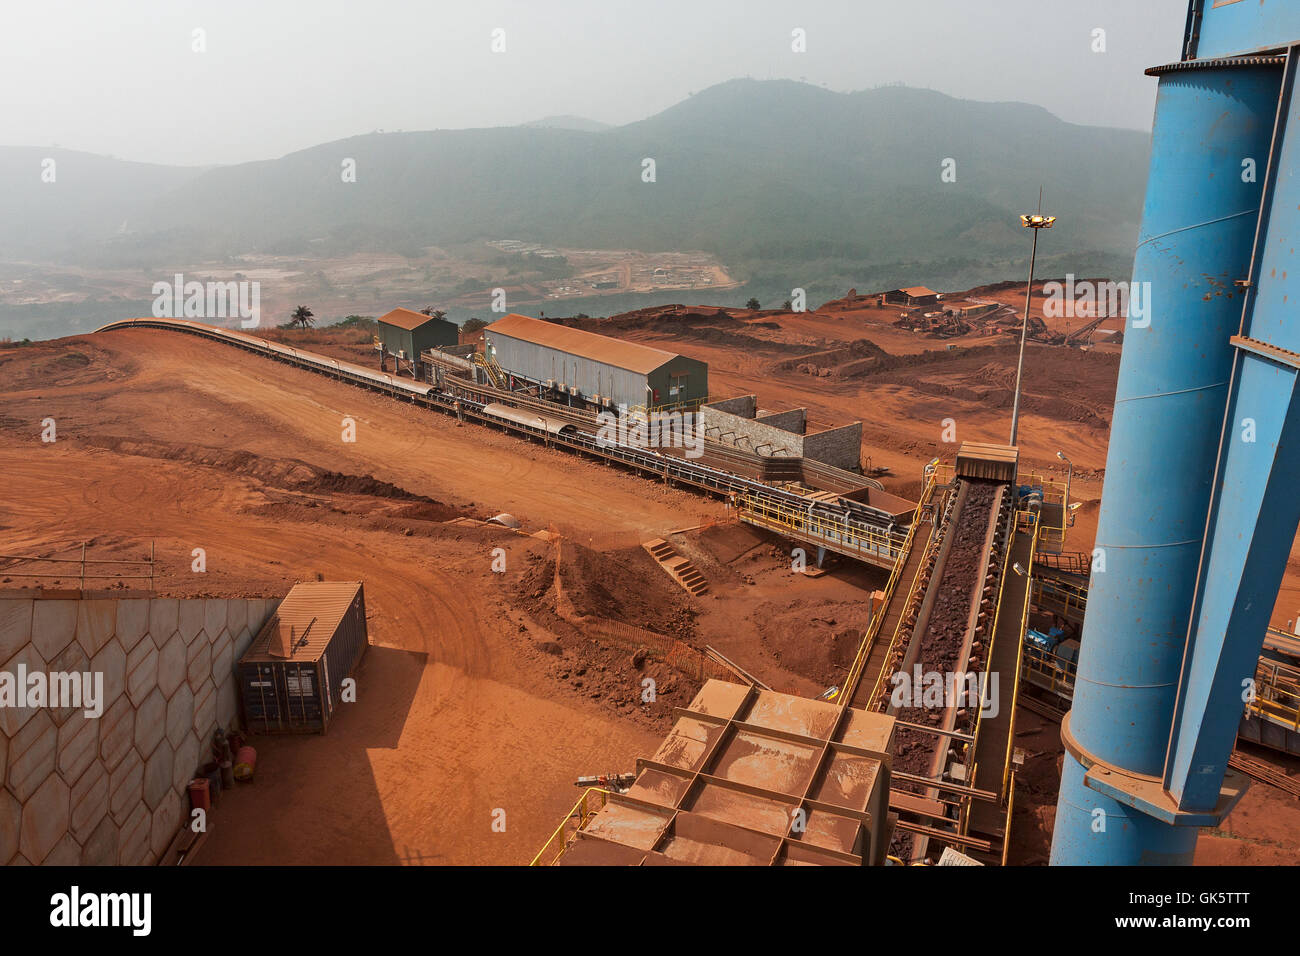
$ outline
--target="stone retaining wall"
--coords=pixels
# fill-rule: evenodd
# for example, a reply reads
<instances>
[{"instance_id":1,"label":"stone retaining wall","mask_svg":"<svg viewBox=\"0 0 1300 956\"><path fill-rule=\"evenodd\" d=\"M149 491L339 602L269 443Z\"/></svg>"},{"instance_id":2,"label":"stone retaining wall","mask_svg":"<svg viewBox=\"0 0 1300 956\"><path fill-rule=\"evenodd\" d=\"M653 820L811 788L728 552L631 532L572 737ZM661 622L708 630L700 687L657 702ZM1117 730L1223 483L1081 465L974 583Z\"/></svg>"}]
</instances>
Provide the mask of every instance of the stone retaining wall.
<instances>
[{"instance_id":1,"label":"stone retaining wall","mask_svg":"<svg viewBox=\"0 0 1300 956\"><path fill-rule=\"evenodd\" d=\"M234 665L277 605L280 598L174 599L119 592L38 592L0 591L0 673L64 672L103 674L102 716L88 718L82 708L0 708L0 864L94 865L154 863L170 843L188 810L186 788L199 766L210 760L210 742L216 726L229 727L239 714Z\"/></svg>"}]
</instances>

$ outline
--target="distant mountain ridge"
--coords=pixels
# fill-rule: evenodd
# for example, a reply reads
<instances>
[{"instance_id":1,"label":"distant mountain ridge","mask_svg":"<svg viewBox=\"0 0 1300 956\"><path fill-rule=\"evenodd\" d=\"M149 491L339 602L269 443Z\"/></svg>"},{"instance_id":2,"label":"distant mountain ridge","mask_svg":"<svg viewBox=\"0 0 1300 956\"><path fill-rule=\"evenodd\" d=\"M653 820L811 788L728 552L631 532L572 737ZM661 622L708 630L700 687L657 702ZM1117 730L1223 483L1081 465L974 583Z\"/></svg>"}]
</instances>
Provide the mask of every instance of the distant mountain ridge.
<instances>
[{"instance_id":1,"label":"distant mountain ridge","mask_svg":"<svg viewBox=\"0 0 1300 956\"><path fill-rule=\"evenodd\" d=\"M897 86L842 94L794 81L733 80L707 89L645 120L618 127L574 130L554 117L517 127L368 134L312 147L275 159L221 167L178 169L56 151L58 185L40 182L40 148L0 147L1 256L153 266L249 252L295 254L417 250L427 245L507 237L558 246L709 250L745 279L779 289L868 287L874 274L938 285L992 281L1021 268L1027 243L1015 217L1033 207L1043 183L1049 211L1060 218L1041 254L1058 259L1048 267L1097 274L1131 261L1145 182L1150 137L1140 132L1070 125L1035 105L963 101L932 91ZM348 160L355 164L355 182L345 182L340 170Z\"/></svg>"},{"instance_id":2,"label":"distant mountain ridge","mask_svg":"<svg viewBox=\"0 0 1300 956\"><path fill-rule=\"evenodd\" d=\"M544 128L567 129L588 132L597 132L613 128L610 124L568 114L549 116L519 125L525 128Z\"/></svg>"}]
</instances>

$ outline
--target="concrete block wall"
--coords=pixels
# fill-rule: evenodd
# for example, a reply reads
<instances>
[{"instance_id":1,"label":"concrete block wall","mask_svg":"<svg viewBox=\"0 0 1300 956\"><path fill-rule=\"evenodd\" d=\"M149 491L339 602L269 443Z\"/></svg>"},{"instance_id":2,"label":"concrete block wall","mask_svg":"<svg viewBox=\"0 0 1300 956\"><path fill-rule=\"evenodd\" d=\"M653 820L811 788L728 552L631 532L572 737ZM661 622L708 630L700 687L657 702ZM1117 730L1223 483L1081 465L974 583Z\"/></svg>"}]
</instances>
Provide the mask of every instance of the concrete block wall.
<instances>
[{"instance_id":1,"label":"concrete block wall","mask_svg":"<svg viewBox=\"0 0 1300 956\"><path fill-rule=\"evenodd\" d=\"M700 411L700 422L706 438L762 455L780 457L800 457L852 471L860 471L862 422L816 432L807 432L807 409L799 408L759 415L756 396L747 395L705 404Z\"/></svg>"},{"instance_id":2,"label":"concrete block wall","mask_svg":"<svg viewBox=\"0 0 1300 956\"><path fill-rule=\"evenodd\" d=\"M757 413L757 400L755 395L746 395L733 398L706 403L701 410L711 410L753 420Z\"/></svg>"},{"instance_id":3,"label":"concrete block wall","mask_svg":"<svg viewBox=\"0 0 1300 956\"><path fill-rule=\"evenodd\" d=\"M747 395L703 405L700 410L700 424L707 438L762 455L785 457L798 457L802 455L801 436L777 427L756 422L757 404L755 396Z\"/></svg>"},{"instance_id":4,"label":"concrete block wall","mask_svg":"<svg viewBox=\"0 0 1300 956\"><path fill-rule=\"evenodd\" d=\"M857 422L848 425L807 434L803 438L804 457L854 472L859 471L861 466L862 422Z\"/></svg>"},{"instance_id":5,"label":"concrete block wall","mask_svg":"<svg viewBox=\"0 0 1300 956\"><path fill-rule=\"evenodd\" d=\"M801 435L805 433L807 418L805 408L794 408L786 411L768 414L763 414L755 416L755 422Z\"/></svg>"},{"instance_id":6,"label":"concrete block wall","mask_svg":"<svg viewBox=\"0 0 1300 956\"><path fill-rule=\"evenodd\" d=\"M20 662L31 672L87 672L103 674L103 713L97 718L86 717L82 708L0 708L0 864L94 865L155 863L169 844L188 810L187 784L210 758L211 735L217 726L228 727L238 718L238 700L234 664L278 605L280 598L179 599L106 592L0 592L0 671L16 675Z\"/></svg>"}]
</instances>

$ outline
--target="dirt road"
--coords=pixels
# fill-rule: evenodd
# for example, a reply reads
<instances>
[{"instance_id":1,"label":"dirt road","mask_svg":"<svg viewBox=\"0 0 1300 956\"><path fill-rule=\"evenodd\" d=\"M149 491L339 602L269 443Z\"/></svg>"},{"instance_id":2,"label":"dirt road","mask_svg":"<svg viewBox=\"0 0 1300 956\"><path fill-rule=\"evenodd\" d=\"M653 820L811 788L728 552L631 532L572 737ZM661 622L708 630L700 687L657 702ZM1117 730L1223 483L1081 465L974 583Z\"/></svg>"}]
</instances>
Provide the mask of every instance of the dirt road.
<instances>
[{"instance_id":1,"label":"dirt road","mask_svg":"<svg viewBox=\"0 0 1300 956\"><path fill-rule=\"evenodd\" d=\"M7 548L48 554L91 539L102 552L138 557L156 539L168 593L281 594L297 579L364 579L374 646L359 675L360 700L321 738L260 738L258 782L240 790L219 811L202 862L527 863L576 798L575 776L629 767L635 756L652 752L660 737L575 695L557 697L544 673L518 647L545 635L525 634L503 596L533 539L425 532L430 522L401 518L404 503L373 496L300 494L291 487L301 463L359 478L371 476L411 493L484 515L511 510L533 527L552 524L585 541L631 543L721 511L719 505L629 475L414 410L336 383L181 336L131 331L5 354L0 373L6 401L0 427L0 469L7 482L1 516ZM491 547L507 549L507 574L491 573ZM49 417L57 422L57 442L42 443L40 422ZM342 417L356 420L357 442L341 442ZM205 549L207 573L190 572L192 549ZM492 830L493 811L505 810L505 833Z\"/></svg>"}]
</instances>

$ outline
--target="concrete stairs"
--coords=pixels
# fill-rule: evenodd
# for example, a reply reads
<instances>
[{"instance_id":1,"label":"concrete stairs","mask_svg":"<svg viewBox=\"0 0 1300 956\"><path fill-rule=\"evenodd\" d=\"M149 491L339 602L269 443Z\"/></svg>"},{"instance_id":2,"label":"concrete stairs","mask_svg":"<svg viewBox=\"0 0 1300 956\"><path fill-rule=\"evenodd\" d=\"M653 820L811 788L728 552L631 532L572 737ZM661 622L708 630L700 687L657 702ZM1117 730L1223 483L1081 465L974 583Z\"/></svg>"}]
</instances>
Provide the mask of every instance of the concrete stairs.
<instances>
[{"instance_id":1,"label":"concrete stairs","mask_svg":"<svg viewBox=\"0 0 1300 956\"><path fill-rule=\"evenodd\" d=\"M643 542L642 546L683 589L696 597L708 592L708 582L689 560L677 553L673 546L661 538L657 538Z\"/></svg>"}]
</instances>

